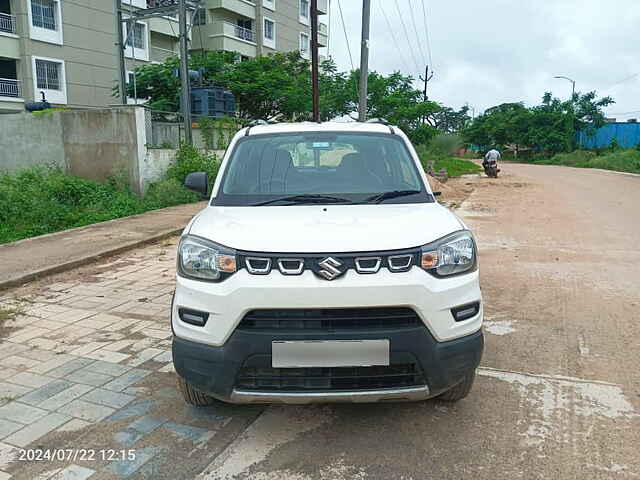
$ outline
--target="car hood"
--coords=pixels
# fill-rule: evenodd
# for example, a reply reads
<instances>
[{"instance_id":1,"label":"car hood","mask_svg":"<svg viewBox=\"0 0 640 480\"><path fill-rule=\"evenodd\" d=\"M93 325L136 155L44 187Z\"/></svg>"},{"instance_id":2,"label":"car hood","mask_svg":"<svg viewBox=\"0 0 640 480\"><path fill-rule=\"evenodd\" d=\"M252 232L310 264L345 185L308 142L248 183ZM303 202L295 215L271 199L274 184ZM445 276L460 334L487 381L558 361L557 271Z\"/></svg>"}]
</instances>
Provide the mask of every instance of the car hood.
<instances>
[{"instance_id":1,"label":"car hood","mask_svg":"<svg viewBox=\"0 0 640 480\"><path fill-rule=\"evenodd\" d=\"M463 229L463 225L453 213L437 203L426 204L356 205L314 205L292 206L238 207L211 206L204 209L192 222L188 233L202 237L231 248L259 252L298 253L331 253L388 250L416 247L436 240L450 233Z\"/></svg>"}]
</instances>

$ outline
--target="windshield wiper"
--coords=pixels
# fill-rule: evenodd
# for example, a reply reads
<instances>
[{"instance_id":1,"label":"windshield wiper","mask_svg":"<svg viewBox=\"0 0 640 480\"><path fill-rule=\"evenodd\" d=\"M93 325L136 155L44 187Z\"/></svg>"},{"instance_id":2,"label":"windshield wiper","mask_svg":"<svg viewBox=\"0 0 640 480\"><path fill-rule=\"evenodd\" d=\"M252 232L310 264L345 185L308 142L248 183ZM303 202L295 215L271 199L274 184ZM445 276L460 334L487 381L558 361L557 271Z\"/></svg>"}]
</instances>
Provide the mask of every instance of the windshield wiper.
<instances>
[{"instance_id":1,"label":"windshield wiper","mask_svg":"<svg viewBox=\"0 0 640 480\"><path fill-rule=\"evenodd\" d=\"M253 204L251 206L262 206L280 202L289 202L289 204L311 204L334 203L352 203L352 201L344 198L324 195L312 194L302 194L300 195L292 195Z\"/></svg>"},{"instance_id":2,"label":"windshield wiper","mask_svg":"<svg viewBox=\"0 0 640 480\"><path fill-rule=\"evenodd\" d=\"M389 191L374 195L364 200L364 202L369 203L380 203L385 200L395 198L417 194L421 194L421 190L396 190L394 191Z\"/></svg>"}]
</instances>

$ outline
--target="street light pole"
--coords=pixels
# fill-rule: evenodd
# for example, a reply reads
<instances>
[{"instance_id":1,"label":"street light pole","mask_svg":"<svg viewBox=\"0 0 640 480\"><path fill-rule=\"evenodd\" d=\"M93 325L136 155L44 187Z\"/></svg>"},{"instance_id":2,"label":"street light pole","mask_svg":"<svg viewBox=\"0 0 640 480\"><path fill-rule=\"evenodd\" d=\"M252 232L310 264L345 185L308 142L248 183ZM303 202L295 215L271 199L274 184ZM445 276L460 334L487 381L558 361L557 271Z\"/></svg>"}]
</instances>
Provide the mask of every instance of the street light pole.
<instances>
[{"instance_id":1,"label":"street light pole","mask_svg":"<svg viewBox=\"0 0 640 480\"><path fill-rule=\"evenodd\" d=\"M575 93L575 80L565 76L554 76L554 78L559 79L564 79L570 81L572 84L572 100Z\"/></svg>"}]
</instances>

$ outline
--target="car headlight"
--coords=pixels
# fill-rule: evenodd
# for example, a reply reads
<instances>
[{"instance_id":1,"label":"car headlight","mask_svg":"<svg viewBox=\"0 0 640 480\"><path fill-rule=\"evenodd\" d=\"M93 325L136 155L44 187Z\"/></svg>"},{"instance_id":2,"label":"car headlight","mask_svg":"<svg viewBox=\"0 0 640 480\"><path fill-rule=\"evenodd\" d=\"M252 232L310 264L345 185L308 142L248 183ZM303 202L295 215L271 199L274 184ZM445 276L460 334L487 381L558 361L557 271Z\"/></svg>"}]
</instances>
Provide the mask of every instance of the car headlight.
<instances>
[{"instance_id":1,"label":"car headlight","mask_svg":"<svg viewBox=\"0 0 640 480\"><path fill-rule=\"evenodd\" d=\"M422 268L437 276L441 277L464 273L477 269L476 247L475 241L472 235L469 231L460 231L445 237L437 241L422 247L421 264Z\"/></svg>"},{"instance_id":2,"label":"car headlight","mask_svg":"<svg viewBox=\"0 0 640 480\"><path fill-rule=\"evenodd\" d=\"M195 279L209 281L220 281L236 271L236 251L199 237L187 235L181 239L178 249L178 273L182 276Z\"/></svg>"}]
</instances>

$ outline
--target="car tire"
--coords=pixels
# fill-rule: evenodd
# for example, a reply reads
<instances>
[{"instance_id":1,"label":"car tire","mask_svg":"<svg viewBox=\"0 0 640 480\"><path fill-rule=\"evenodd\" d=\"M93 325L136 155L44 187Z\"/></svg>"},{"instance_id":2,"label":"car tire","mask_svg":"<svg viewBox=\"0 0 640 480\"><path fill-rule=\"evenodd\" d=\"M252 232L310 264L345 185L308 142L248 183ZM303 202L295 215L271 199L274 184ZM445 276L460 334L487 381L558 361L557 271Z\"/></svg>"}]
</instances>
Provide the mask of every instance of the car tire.
<instances>
[{"instance_id":1,"label":"car tire","mask_svg":"<svg viewBox=\"0 0 640 480\"><path fill-rule=\"evenodd\" d=\"M198 406L206 406L211 405L216 402L214 398L196 389L189 383L183 378L178 376L178 388L181 392L183 396L185 402L191 405Z\"/></svg>"},{"instance_id":2,"label":"car tire","mask_svg":"<svg viewBox=\"0 0 640 480\"><path fill-rule=\"evenodd\" d=\"M476 374L474 370L472 373L466 375L462 381L447 391L437 397L438 400L449 402L456 402L463 399L468 396L473 386Z\"/></svg>"}]
</instances>

